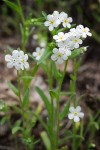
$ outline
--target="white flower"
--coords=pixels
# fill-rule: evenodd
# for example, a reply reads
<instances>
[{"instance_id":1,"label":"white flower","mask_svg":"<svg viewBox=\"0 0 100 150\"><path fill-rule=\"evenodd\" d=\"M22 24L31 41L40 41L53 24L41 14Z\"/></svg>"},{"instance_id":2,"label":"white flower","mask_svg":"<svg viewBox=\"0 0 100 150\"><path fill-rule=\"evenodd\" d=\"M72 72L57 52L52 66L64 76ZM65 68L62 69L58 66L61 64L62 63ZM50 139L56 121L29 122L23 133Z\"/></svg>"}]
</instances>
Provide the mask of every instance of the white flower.
<instances>
[{"instance_id":1,"label":"white flower","mask_svg":"<svg viewBox=\"0 0 100 150\"><path fill-rule=\"evenodd\" d=\"M80 38L79 36L70 36L70 39L73 44L74 48L79 48L79 45L83 43L83 42Z\"/></svg>"},{"instance_id":2,"label":"white flower","mask_svg":"<svg viewBox=\"0 0 100 150\"><path fill-rule=\"evenodd\" d=\"M64 15L63 16L62 22L63 26L63 27L67 27L70 28L71 26L70 22L71 23L72 22L72 18L70 16L69 18L67 14L66 14Z\"/></svg>"},{"instance_id":3,"label":"white flower","mask_svg":"<svg viewBox=\"0 0 100 150\"><path fill-rule=\"evenodd\" d=\"M69 110L70 112L68 115L69 120L70 119L74 119L74 122L79 122L81 117L82 119L84 117L84 113L82 112L81 111L81 107L79 106L75 107L77 108L72 107L71 106Z\"/></svg>"},{"instance_id":4,"label":"white flower","mask_svg":"<svg viewBox=\"0 0 100 150\"><path fill-rule=\"evenodd\" d=\"M91 32L90 34L90 29L87 27L82 26L84 25L81 25L77 26L78 31L84 39L85 38L88 36L92 36Z\"/></svg>"},{"instance_id":5,"label":"white flower","mask_svg":"<svg viewBox=\"0 0 100 150\"><path fill-rule=\"evenodd\" d=\"M23 51L19 51L19 55L20 67L23 71L25 69L23 68L28 69L29 67L29 63L27 62L28 58L28 55L26 53L25 56Z\"/></svg>"},{"instance_id":6,"label":"white flower","mask_svg":"<svg viewBox=\"0 0 100 150\"><path fill-rule=\"evenodd\" d=\"M64 34L63 32L59 32L58 35L54 35L53 38L54 40L55 38L56 42L60 42L66 40L66 39L68 35L69 34Z\"/></svg>"},{"instance_id":7,"label":"white flower","mask_svg":"<svg viewBox=\"0 0 100 150\"><path fill-rule=\"evenodd\" d=\"M14 50L12 53L12 55L9 55L9 54L5 56L5 61L7 61L7 67L9 68L13 68L14 67L18 70L20 70L19 57L19 55L18 50Z\"/></svg>"},{"instance_id":8,"label":"white flower","mask_svg":"<svg viewBox=\"0 0 100 150\"><path fill-rule=\"evenodd\" d=\"M36 50L36 52L33 52L33 56L37 59L35 60L39 60L43 54L45 49L43 47L42 49L39 47L37 47Z\"/></svg>"},{"instance_id":9,"label":"white flower","mask_svg":"<svg viewBox=\"0 0 100 150\"><path fill-rule=\"evenodd\" d=\"M56 23L59 25L61 23L61 19L60 15L58 11L54 11L52 15L56 17L57 18Z\"/></svg>"},{"instance_id":10,"label":"white flower","mask_svg":"<svg viewBox=\"0 0 100 150\"><path fill-rule=\"evenodd\" d=\"M47 17L47 21L45 22L44 23L45 26L48 26L50 31L51 31L55 28L53 27L56 27L60 24L56 21L58 20L58 16L56 15L48 15Z\"/></svg>"},{"instance_id":11,"label":"white flower","mask_svg":"<svg viewBox=\"0 0 100 150\"><path fill-rule=\"evenodd\" d=\"M69 34L71 36L81 36L81 34L78 29L77 27L75 28L71 28Z\"/></svg>"},{"instance_id":12,"label":"white flower","mask_svg":"<svg viewBox=\"0 0 100 150\"><path fill-rule=\"evenodd\" d=\"M23 70L25 69L23 68L28 69L29 67L29 63L27 62L28 58L28 56L26 53L25 56L23 51L14 50L12 53L12 55L9 55L9 54L5 56L5 61L7 61L7 67L9 68L13 68L14 67L18 70L22 69Z\"/></svg>"},{"instance_id":13,"label":"white flower","mask_svg":"<svg viewBox=\"0 0 100 150\"><path fill-rule=\"evenodd\" d=\"M68 50L73 50L74 49L74 45L72 41L68 38L64 41L60 42L57 43L57 44L59 48L62 48Z\"/></svg>"},{"instance_id":14,"label":"white flower","mask_svg":"<svg viewBox=\"0 0 100 150\"><path fill-rule=\"evenodd\" d=\"M62 64L62 63L69 58L67 57L71 55L71 51L65 51L65 49L59 48L60 49L54 48L53 50L53 54L52 54L51 58L53 61L57 61L58 64Z\"/></svg>"}]
</instances>

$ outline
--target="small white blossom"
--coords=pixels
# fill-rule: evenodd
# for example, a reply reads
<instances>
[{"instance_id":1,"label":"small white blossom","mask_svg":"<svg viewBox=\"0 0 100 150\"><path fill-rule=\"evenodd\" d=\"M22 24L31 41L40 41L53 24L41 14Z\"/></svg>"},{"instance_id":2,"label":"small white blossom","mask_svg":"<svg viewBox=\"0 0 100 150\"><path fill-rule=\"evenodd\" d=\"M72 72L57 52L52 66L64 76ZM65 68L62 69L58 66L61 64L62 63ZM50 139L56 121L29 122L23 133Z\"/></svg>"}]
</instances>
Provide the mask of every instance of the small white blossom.
<instances>
[{"instance_id":1,"label":"small white blossom","mask_svg":"<svg viewBox=\"0 0 100 150\"><path fill-rule=\"evenodd\" d=\"M38 47L36 48L36 52L33 52L33 56L37 59L35 60L39 60L43 54L45 50L44 48L40 49L42 48Z\"/></svg>"},{"instance_id":2,"label":"small white blossom","mask_svg":"<svg viewBox=\"0 0 100 150\"><path fill-rule=\"evenodd\" d=\"M7 61L7 67L9 68L13 68L14 67L18 70L20 70L19 55L18 50L14 50L12 53L12 55L9 55L9 54L5 56L5 61Z\"/></svg>"},{"instance_id":3,"label":"small white blossom","mask_svg":"<svg viewBox=\"0 0 100 150\"><path fill-rule=\"evenodd\" d=\"M82 26L84 25L81 25L77 26L78 31L84 39L85 38L88 36L92 36L91 32L90 34L90 29L87 27Z\"/></svg>"},{"instance_id":4,"label":"small white blossom","mask_svg":"<svg viewBox=\"0 0 100 150\"><path fill-rule=\"evenodd\" d=\"M61 23L61 19L60 15L58 11L54 11L52 15L56 17L57 18L56 23L59 25Z\"/></svg>"},{"instance_id":5,"label":"small white blossom","mask_svg":"<svg viewBox=\"0 0 100 150\"><path fill-rule=\"evenodd\" d=\"M56 27L60 24L56 21L58 20L58 16L56 15L48 15L47 17L47 21L44 22L44 25L49 27L50 32L51 31L55 28L53 27Z\"/></svg>"},{"instance_id":6,"label":"small white blossom","mask_svg":"<svg viewBox=\"0 0 100 150\"><path fill-rule=\"evenodd\" d=\"M5 61L7 61L7 67L9 68L13 68L14 67L18 70L22 69L23 70L25 69L23 68L28 69L29 67L29 63L27 62L28 58L28 56L26 53L25 56L23 51L14 50L12 53L12 55L9 55L9 54L5 56Z\"/></svg>"},{"instance_id":7,"label":"small white blossom","mask_svg":"<svg viewBox=\"0 0 100 150\"><path fill-rule=\"evenodd\" d=\"M67 27L70 28L71 26L70 22L71 23L72 22L72 18L70 16L69 18L67 14L64 14L63 17L62 21L63 27Z\"/></svg>"},{"instance_id":8,"label":"small white blossom","mask_svg":"<svg viewBox=\"0 0 100 150\"><path fill-rule=\"evenodd\" d=\"M81 34L78 29L77 27L75 28L71 28L69 34L71 36L79 36L80 38Z\"/></svg>"},{"instance_id":9,"label":"small white blossom","mask_svg":"<svg viewBox=\"0 0 100 150\"><path fill-rule=\"evenodd\" d=\"M70 39L73 44L74 48L79 48L79 45L83 43L83 42L80 38L79 36L71 36Z\"/></svg>"},{"instance_id":10,"label":"small white blossom","mask_svg":"<svg viewBox=\"0 0 100 150\"><path fill-rule=\"evenodd\" d=\"M25 56L23 51L19 51L19 55L20 67L23 71L25 69L23 68L28 69L29 67L29 63L27 62L28 58L28 55L26 53Z\"/></svg>"},{"instance_id":11,"label":"small white blossom","mask_svg":"<svg viewBox=\"0 0 100 150\"><path fill-rule=\"evenodd\" d=\"M69 112L68 117L69 119L73 119L75 123L76 122L79 122L81 117L82 119L84 117L84 113L82 112L81 111L81 107L79 106L75 107L77 108L71 107L69 108L70 114Z\"/></svg>"},{"instance_id":12,"label":"small white blossom","mask_svg":"<svg viewBox=\"0 0 100 150\"><path fill-rule=\"evenodd\" d=\"M63 32L59 32L58 35L54 35L53 38L54 40L55 38L56 42L60 42L66 40L66 39L68 35L69 34L64 34Z\"/></svg>"},{"instance_id":13,"label":"small white blossom","mask_svg":"<svg viewBox=\"0 0 100 150\"><path fill-rule=\"evenodd\" d=\"M69 51L65 51L65 49L59 48L60 49L55 48L53 49L53 53L51 57L51 58L53 61L57 61L58 64L62 64L62 63L69 58L67 57L71 55L71 51L67 50Z\"/></svg>"},{"instance_id":14,"label":"small white blossom","mask_svg":"<svg viewBox=\"0 0 100 150\"><path fill-rule=\"evenodd\" d=\"M60 42L57 43L57 44L59 48L61 48L69 50L73 50L74 49L74 45L72 41L68 38L64 41Z\"/></svg>"}]
</instances>

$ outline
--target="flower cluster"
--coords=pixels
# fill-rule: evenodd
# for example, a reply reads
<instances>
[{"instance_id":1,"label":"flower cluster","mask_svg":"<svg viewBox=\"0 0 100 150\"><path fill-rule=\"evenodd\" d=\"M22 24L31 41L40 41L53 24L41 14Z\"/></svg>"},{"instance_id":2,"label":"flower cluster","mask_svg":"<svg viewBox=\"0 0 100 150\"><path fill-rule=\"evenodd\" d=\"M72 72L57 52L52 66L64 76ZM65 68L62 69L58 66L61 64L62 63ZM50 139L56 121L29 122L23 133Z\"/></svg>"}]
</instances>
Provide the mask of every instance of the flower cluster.
<instances>
[{"instance_id":1,"label":"flower cluster","mask_svg":"<svg viewBox=\"0 0 100 150\"><path fill-rule=\"evenodd\" d=\"M34 56L36 60L40 60L40 59L43 54L45 50L44 48L40 49L42 48L38 47L36 48L36 52L33 52L33 56Z\"/></svg>"},{"instance_id":2,"label":"flower cluster","mask_svg":"<svg viewBox=\"0 0 100 150\"><path fill-rule=\"evenodd\" d=\"M74 119L74 122L79 122L81 117L82 119L84 117L84 113L82 112L81 111L81 107L79 106L75 107L77 108L72 107L71 106L69 110L70 112L68 115L69 120L70 119Z\"/></svg>"},{"instance_id":3,"label":"flower cluster","mask_svg":"<svg viewBox=\"0 0 100 150\"><path fill-rule=\"evenodd\" d=\"M9 68L13 68L14 67L18 70L22 70L30 68L29 67L29 63L27 62L28 58L28 55L23 53L25 52L21 51L23 50L17 51L19 50L14 50L12 53L12 55L9 55L9 54L5 56L5 61L7 61L7 67Z\"/></svg>"},{"instance_id":4,"label":"flower cluster","mask_svg":"<svg viewBox=\"0 0 100 150\"><path fill-rule=\"evenodd\" d=\"M63 27L67 27L70 28L71 26L70 22L71 23L72 22L72 18L67 16L69 15L68 14L64 12L59 13L58 11L54 11L53 13L47 16L47 21L45 21L44 25L49 27L50 32L51 31L55 28L59 26L57 25L60 25L62 22Z\"/></svg>"},{"instance_id":5,"label":"flower cluster","mask_svg":"<svg viewBox=\"0 0 100 150\"><path fill-rule=\"evenodd\" d=\"M54 11L53 14L49 14L47 17L47 21L43 24L46 26L48 26L50 31L52 31L55 27L59 27L57 26L62 23L63 27L67 27L70 28L72 29L70 29L68 33L59 32L58 34L53 36L53 38L56 42L56 44L58 48L54 48L53 50L53 54L52 54L51 58L53 61L57 61L60 64L67 60L70 55L71 55L71 51L75 49L80 47L80 46L83 42L84 39L88 36L92 36L92 34L90 32L89 28L85 27L82 25L78 25L76 28L71 28L71 26L72 19L71 17L67 17L69 16L64 12L59 13L58 11Z\"/></svg>"}]
</instances>

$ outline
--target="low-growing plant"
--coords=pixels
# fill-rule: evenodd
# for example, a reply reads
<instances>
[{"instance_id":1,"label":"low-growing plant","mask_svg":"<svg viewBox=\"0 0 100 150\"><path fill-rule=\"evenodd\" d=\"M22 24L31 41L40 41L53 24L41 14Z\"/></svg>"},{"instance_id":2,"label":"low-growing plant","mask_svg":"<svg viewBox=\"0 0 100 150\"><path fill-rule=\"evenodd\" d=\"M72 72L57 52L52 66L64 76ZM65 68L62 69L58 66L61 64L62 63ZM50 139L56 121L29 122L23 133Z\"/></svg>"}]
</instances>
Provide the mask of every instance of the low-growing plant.
<instances>
[{"instance_id":1,"label":"low-growing plant","mask_svg":"<svg viewBox=\"0 0 100 150\"><path fill-rule=\"evenodd\" d=\"M55 150L59 149L62 150L66 150L66 142L71 141L71 149L74 150L82 149L82 143L85 137L89 130L91 125L93 129L93 134L88 142L87 149L88 149L95 132L94 125L98 129L98 125L95 120L91 115L89 124L85 130L84 127L84 114L81 109L80 105L81 95L78 99L76 96L76 88L77 72L81 62L80 58L83 53L87 50L87 46L81 46L82 42L89 36L93 36L90 32L89 28L82 26L84 25L79 25L75 27L75 24L71 24L73 20L71 17L68 17L68 14L64 12L59 13L58 11L54 11L53 13L48 15L44 12L42 12L42 17L38 18L34 18L29 16L26 18L24 17L22 7L20 1L21 0L17 0L16 4L8 0L3 1L10 7L17 13L18 13L21 18L20 28L21 32L22 41L21 48L14 50L10 48L10 54L5 54L5 59L8 68L13 68L16 70L17 80L17 88L9 81L8 83L9 87L19 99L20 107L14 105L10 105L14 110L21 115L20 119L16 121L14 125L10 125L12 132L15 138L18 132L20 132L22 136L21 137L25 147L25 149L29 150L33 150L35 145L40 139L37 141L34 135L32 135L32 131L38 119L44 129L44 131L40 133L40 135L47 150ZM39 68L42 68L45 73L46 74L49 88L49 96L47 96L41 88L37 86L35 88L37 92L40 96L44 103L45 107L47 111L47 118L46 123L40 116L42 108L40 103L34 111L30 110L30 84L32 80L36 74ZM26 45L30 36L34 31L33 26L41 27L44 32L49 29L51 35L51 39L47 36L48 41L52 41L47 43L45 47L41 48L37 46L36 51L31 54L26 50ZM71 80L70 81L70 87L68 92L62 90L62 86L66 72L68 60L73 60L74 64L73 74L70 75ZM60 136L60 132L64 118L68 117L71 124L70 132L66 127L65 130L64 136L62 139ZM63 109L60 109L60 100L62 95L66 96L68 97ZM3 103L3 105L0 109L4 112L6 116L8 110L6 104ZM6 117L2 119L2 123L9 120L10 123L10 117ZM57 68L62 63L64 67L63 71ZM35 65L30 67L30 63L34 60ZM56 83L56 88L53 87L54 79ZM16 148L20 149L17 144ZM28 60L31 59L31 61Z\"/></svg>"}]
</instances>

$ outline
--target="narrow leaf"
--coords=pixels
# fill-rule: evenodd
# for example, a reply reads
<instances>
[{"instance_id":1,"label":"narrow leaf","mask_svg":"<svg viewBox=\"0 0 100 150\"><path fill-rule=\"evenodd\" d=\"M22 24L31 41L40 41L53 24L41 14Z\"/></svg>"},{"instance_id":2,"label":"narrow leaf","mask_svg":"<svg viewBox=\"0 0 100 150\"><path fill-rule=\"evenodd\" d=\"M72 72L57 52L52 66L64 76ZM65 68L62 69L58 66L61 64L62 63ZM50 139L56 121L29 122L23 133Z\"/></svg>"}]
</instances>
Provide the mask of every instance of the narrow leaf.
<instances>
[{"instance_id":1,"label":"narrow leaf","mask_svg":"<svg viewBox=\"0 0 100 150\"><path fill-rule=\"evenodd\" d=\"M51 105L47 97L42 90L38 87L36 87L36 90L42 99L44 103L46 108L47 108L49 115L51 111L50 109L52 107L49 105Z\"/></svg>"},{"instance_id":2,"label":"narrow leaf","mask_svg":"<svg viewBox=\"0 0 100 150\"><path fill-rule=\"evenodd\" d=\"M18 96L18 90L11 82L7 82L7 83L9 87L14 93L14 94Z\"/></svg>"},{"instance_id":3,"label":"narrow leaf","mask_svg":"<svg viewBox=\"0 0 100 150\"><path fill-rule=\"evenodd\" d=\"M23 108L28 105L29 99L29 88L28 88L25 93L22 105Z\"/></svg>"},{"instance_id":4,"label":"narrow leaf","mask_svg":"<svg viewBox=\"0 0 100 150\"><path fill-rule=\"evenodd\" d=\"M46 148L46 150L51 150L51 146L50 141L46 132L45 131L41 133L41 137Z\"/></svg>"},{"instance_id":5,"label":"narrow leaf","mask_svg":"<svg viewBox=\"0 0 100 150\"><path fill-rule=\"evenodd\" d=\"M9 7L18 13L20 13L18 6L12 2L11 2L7 0L3 0Z\"/></svg>"},{"instance_id":6,"label":"narrow leaf","mask_svg":"<svg viewBox=\"0 0 100 150\"><path fill-rule=\"evenodd\" d=\"M62 120L66 115L67 117L68 111L69 113L70 102L70 100L65 106L61 114L60 115L60 120Z\"/></svg>"}]
</instances>

